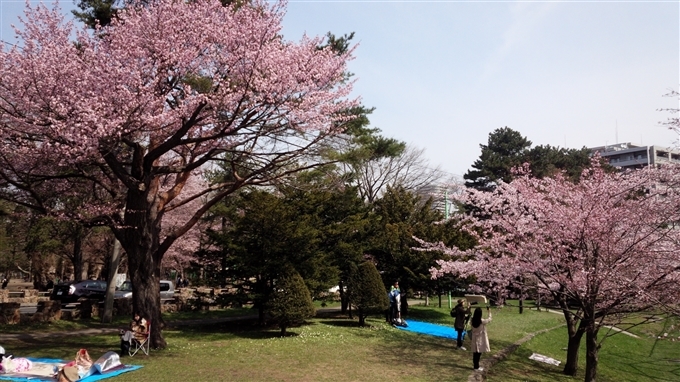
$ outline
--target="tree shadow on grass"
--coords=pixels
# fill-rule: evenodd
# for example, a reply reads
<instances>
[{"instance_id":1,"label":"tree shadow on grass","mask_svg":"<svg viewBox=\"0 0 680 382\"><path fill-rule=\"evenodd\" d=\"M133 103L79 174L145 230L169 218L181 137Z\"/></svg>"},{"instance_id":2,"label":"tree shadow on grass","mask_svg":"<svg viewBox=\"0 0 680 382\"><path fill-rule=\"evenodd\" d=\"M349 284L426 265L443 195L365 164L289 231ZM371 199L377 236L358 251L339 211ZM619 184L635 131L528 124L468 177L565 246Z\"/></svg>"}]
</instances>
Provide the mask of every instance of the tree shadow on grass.
<instances>
[{"instance_id":1,"label":"tree shadow on grass","mask_svg":"<svg viewBox=\"0 0 680 382\"><path fill-rule=\"evenodd\" d=\"M400 364L404 367L411 369L419 369L422 377L427 380L442 380L461 381L466 380L472 368L472 353L456 350L456 342L448 339L409 332L393 329L394 331L383 336L385 343L380 357L388 363Z\"/></svg>"},{"instance_id":2,"label":"tree shadow on grass","mask_svg":"<svg viewBox=\"0 0 680 382\"><path fill-rule=\"evenodd\" d=\"M528 359L534 352L529 349L521 346L499 364L490 370L490 374L496 376L495 380L520 381L536 382L541 381L579 380L584 377L580 374L573 378L562 374L563 363L557 366ZM500 346L510 346L511 343L500 342ZM500 374L504 377L499 378Z\"/></svg>"},{"instance_id":3,"label":"tree shadow on grass","mask_svg":"<svg viewBox=\"0 0 680 382\"><path fill-rule=\"evenodd\" d=\"M346 320L320 320L319 323L326 325L328 325L338 327L355 327L359 328L361 327L357 321L352 320L348 319L344 319Z\"/></svg>"},{"instance_id":4,"label":"tree shadow on grass","mask_svg":"<svg viewBox=\"0 0 680 382\"><path fill-rule=\"evenodd\" d=\"M667 358L632 358L616 354L609 354L608 357L616 359L617 363L631 376L636 376L631 380L668 381L680 381L680 362ZM661 369L667 371L665 376L659 375ZM674 366L669 367L669 363Z\"/></svg>"},{"instance_id":5,"label":"tree shadow on grass","mask_svg":"<svg viewBox=\"0 0 680 382\"><path fill-rule=\"evenodd\" d=\"M420 321L424 321L436 323L449 322L449 320L452 326L453 322L453 318L451 318L449 313L444 312L432 309L418 308L418 306L409 308L409 313L406 319L407 323L409 319Z\"/></svg>"},{"instance_id":6,"label":"tree shadow on grass","mask_svg":"<svg viewBox=\"0 0 680 382\"><path fill-rule=\"evenodd\" d=\"M281 338L281 330L277 323L269 323L261 326L257 320L251 320L249 321L239 321L215 323L190 327L184 327L180 330L183 334L192 335L221 334L230 334L238 337L252 339L262 339ZM283 337L295 337L299 335L295 330L301 327L312 325L315 323L305 321L300 323L289 326L286 333Z\"/></svg>"}]
</instances>

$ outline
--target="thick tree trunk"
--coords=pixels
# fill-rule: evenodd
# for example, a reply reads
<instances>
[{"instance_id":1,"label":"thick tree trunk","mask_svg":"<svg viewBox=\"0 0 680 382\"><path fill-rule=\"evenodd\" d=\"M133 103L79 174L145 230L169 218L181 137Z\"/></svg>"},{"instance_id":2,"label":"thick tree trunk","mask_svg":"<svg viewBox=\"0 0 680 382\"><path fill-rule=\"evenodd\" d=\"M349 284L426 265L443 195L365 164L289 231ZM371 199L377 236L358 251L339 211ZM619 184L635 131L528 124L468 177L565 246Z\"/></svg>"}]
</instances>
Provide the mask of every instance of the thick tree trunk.
<instances>
[{"instance_id":1,"label":"thick tree trunk","mask_svg":"<svg viewBox=\"0 0 680 382\"><path fill-rule=\"evenodd\" d=\"M164 325L160 309L160 265L163 253L159 252L160 233L161 229L160 224L161 219L157 212L159 201L155 200L148 201L146 192L129 189L128 193L124 221L124 227L119 239L128 256L129 269L133 290L133 311L150 322L151 331L150 335L151 347L158 349L166 348L167 344L162 335L162 329Z\"/></svg>"},{"instance_id":2,"label":"thick tree trunk","mask_svg":"<svg viewBox=\"0 0 680 382\"><path fill-rule=\"evenodd\" d=\"M151 333L151 347L158 349L166 348L166 342L162 335L163 322L160 309L160 268L156 262L151 259L140 258L140 254L132 255L128 251L128 259L133 289L133 311L150 321Z\"/></svg>"},{"instance_id":3,"label":"thick tree trunk","mask_svg":"<svg viewBox=\"0 0 680 382\"><path fill-rule=\"evenodd\" d=\"M523 314L524 306L524 298L522 297L520 297L519 302L519 314Z\"/></svg>"},{"instance_id":4,"label":"thick tree trunk","mask_svg":"<svg viewBox=\"0 0 680 382\"><path fill-rule=\"evenodd\" d=\"M578 368L579 349L582 337L585 332L586 324L585 322L576 320L572 314L564 314L567 321L568 337L567 355L565 365L563 370L563 374L572 376L576 375Z\"/></svg>"},{"instance_id":5,"label":"thick tree trunk","mask_svg":"<svg viewBox=\"0 0 680 382\"><path fill-rule=\"evenodd\" d=\"M585 382L595 382L597 373L599 347L597 339L598 331L594 324L590 324L586 332L586 357L585 378Z\"/></svg>"},{"instance_id":6,"label":"thick tree trunk","mask_svg":"<svg viewBox=\"0 0 680 382\"><path fill-rule=\"evenodd\" d=\"M571 376L575 376L577 372L578 368L578 363L579 351L581 339L583 335L583 331L577 330L572 333L570 330L568 341L567 352L565 365L563 370L563 374Z\"/></svg>"},{"instance_id":7,"label":"thick tree trunk","mask_svg":"<svg viewBox=\"0 0 680 382\"><path fill-rule=\"evenodd\" d=\"M115 240L113 249L110 260L107 278L107 288L103 314L102 315L102 323L111 323L113 316L114 297L115 291L115 280L118 270L121 258L121 245L119 241Z\"/></svg>"}]
</instances>

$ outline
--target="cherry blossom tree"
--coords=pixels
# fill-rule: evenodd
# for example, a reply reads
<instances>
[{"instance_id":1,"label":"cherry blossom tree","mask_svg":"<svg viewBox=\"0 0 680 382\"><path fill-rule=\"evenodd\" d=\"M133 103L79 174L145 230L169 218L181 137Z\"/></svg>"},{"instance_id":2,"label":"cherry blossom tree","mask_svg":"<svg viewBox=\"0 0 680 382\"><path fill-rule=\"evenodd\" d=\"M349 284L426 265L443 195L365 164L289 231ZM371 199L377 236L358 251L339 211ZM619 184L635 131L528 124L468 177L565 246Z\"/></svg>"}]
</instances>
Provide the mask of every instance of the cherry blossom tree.
<instances>
[{"instance_id":1,"label":"cherry blossom tree","mask_svg":"<svg viewBox=\"0 0 680 382\"><path fill-rule=\"evenodd\" d=\"M582 335L586 335L586 358L585 381L594 381L597 373L598 350L606 337L615 333L610 325L621 325L626 314L651 309L676 309L680 298L680 205L679 174L676 168L647 169L621 173L606 173L595 158L576 183L562 177L538 179L525 172L509 184L501 183L494 192L470 191L465 202L478 206L480 210L465 219L464 226L479 239L479 245L471 250L447 249L435 244L424 245L430 249L443 249L452 256L450 260L440 261L431 271L434 278L448 274L475 276L480 286L507 291L509 286L517 286L529 278L538 286L539 292L550 296L561 306L568 328L568 352L564 373L572 376L577 372L578 351ZM599 337L600 329L610 328Z\"/></svg>"},{"instance_id":2,"label":"cherry blossom tree","mask_svg":"<svg viewBox=\"0 0 680 382\"><path fill-rule=\"evenodd\" d=\"M353 51L339 53L323 45L323 38L304 37L298 42L285 42L280 33L285 3L270 4L262 0L226 7L216 0L179 1L158 0L120 10L110 24L92 33L65 21L57 7L27 6L22 28L15 29L19 43L0 52L0 196L39 211L110 227L126 252L134 290L133 309L154 322L151 343L158 348L167 346L161 332L159 285L161 261L170 247L197 223L203 214L221 199L246 185L262 185L317 164L325 138L341 133L348 118L343 111L358 106L358 100L348 99L352 86L345 73ZM186 182L218 164L230 170L227 178L194 190L185 188ZM166 212L199 199L201 204L170 230L163 231ZM65 208L73 197L86 201L73 208Z\"/></svg>"}]
</instances>

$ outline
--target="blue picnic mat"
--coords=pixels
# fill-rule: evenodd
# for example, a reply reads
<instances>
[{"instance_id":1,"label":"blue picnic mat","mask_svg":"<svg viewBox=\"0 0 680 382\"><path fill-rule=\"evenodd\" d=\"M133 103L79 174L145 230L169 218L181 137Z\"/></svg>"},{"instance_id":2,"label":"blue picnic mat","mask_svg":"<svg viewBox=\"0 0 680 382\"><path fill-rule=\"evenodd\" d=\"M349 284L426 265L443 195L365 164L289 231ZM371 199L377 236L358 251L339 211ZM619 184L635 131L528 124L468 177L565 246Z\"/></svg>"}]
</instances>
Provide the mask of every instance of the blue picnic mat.
<instances>
[{"instance_id":1,"label":"blue picnic mat","mask_svg":"<svg viewBox=\"0 0 680 382\"><path fill-rule=\"evenodd\" d=\"M408 327L396 326L398 329L424 334L440 337L449 338L455 340L457 339L457 333L453 327L435 324L424 322L407 320Z\"/></svg>"},{"instance_id":2,"label":"blue picnic mat","mask_svg":"<svg viewBox=\"0 0 680 382\"><path fill-rule=\"evenodd\" d=\"M78 380L78 382L91 382L113 377L123 373L136 370L142 367L141 365L122 365L124 366L105 373L92 375L86 378ZM19 382L55 382L56 379L47 377L35 376L9 376L0 374L0 380L5 380ZM38 358L26 357L33 362L42 363L67 363L67 361L58 359L44 358Z\"/></svg>"}]
</instances>

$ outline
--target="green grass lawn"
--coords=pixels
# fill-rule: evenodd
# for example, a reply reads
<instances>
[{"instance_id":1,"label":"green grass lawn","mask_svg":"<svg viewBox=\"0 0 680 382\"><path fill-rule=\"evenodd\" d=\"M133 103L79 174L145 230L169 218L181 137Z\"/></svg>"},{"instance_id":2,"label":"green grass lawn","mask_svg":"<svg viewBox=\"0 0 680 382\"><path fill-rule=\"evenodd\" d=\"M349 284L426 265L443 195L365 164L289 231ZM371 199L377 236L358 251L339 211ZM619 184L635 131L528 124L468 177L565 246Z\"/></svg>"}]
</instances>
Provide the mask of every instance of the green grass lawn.
<instances>
[{"instance_id":1,"label":"green grass lawn","mask_svg":"<svg viewBox=\"0 0 680 382\"><path fill-rule=\"evenodd\" d=\"M357 321L339 315L309 320L307 324L288 330L292 334L281 339L278 328L258 328L253 321L181 326L164 332L169 347L161 351L152 351L151 356L124 358L124 362L145 365L141 370L114 378L116 382L139 381L430 381L466 381L471 371L471 352L455 350L455 341L401 331L386 325L381 317L368 318L369 327L357 327ZM530 310L519 316L516 308L506 308L492 310L494 320L489 326L492 354L482 355L485 359L529 333L548 328L557 328L536 337L523 345L505 361L494 366L488 373L488 381L578 381L583 379L584 359L577 379L560 375L561 368L539 363L528 359L532 351L564 361L566 342L566 329L561 315ZM607 339L600 353L599 381L680 381L680 341L660 340L648 334L638 339L623 335L617 335ZM86 348L94 358L109 350L116 350L119 344L116 336L72 336L36 341L16 341L2 344L8 351L21 356L72 358L79 348ZM416 306L410 308L408 319L453 324L447 308ZM660 321L651 326L635 328L641 333L679 330L677 321ZM183 314L182 319L214 317L217 313Z\"/></svg>"}]
</instances>

